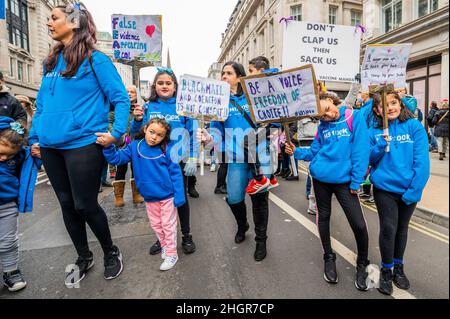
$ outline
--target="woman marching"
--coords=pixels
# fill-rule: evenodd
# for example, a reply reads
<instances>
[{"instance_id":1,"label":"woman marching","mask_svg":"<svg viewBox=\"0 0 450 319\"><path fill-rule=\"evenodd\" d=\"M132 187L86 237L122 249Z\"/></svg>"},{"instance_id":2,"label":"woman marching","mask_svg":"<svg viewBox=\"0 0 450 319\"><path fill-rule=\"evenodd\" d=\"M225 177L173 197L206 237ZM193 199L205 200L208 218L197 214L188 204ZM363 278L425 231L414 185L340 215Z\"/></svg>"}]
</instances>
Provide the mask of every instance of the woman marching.
<instances>
[{"instance_id":1,"label":"woman marching","mask_svg":"<svg viewBox=\"0 0 450 319\"><path fill-rule=\"evenodd\" d=\"M69 288L79 283L94 264L93 254L89 248L86 230L86 222L99 241L104 254L104 278L108 280L118 277L123 269L122 256L117 246L113 244L106 214L100 206L97 198L105 159L102 152L103 148L117 142L126 131L130 105L128 96L119 74L109 58L104 54L95 50L96 36L96 28L91 14L78 3L72 5L55 7L52 11L48 23L50 34L57 43L44 63L42 84L37 99L37 107L29 138L33 154L41 157L47 174L61 206L65 225L78 254L78 258L73 268L68 272L65 283ZM115 122L111 133L107 133L110 104L115 108Z\"/></svg>"},{"instance_id":2,"label":"woman marching","mask_svg":"<svg viewBox=\"0 0 450 319\"><path fill-rule=\"evenodd\" d=\"M377 115L378 125L370 130L370 142L371 146L370 163L372 167L371 176L371 181L374 186L374 196L377 207L380 224L379 244L382 260L379 291L384 294L391 295L393 290L392 281L399 289L407 289L411 286L404 272L404 255L406 247L409 223L416 206L419 201L430 174L430 164L428 150L428 139L426 131L420 122L414 119L414 115L410 112L402 101L398 93L392 92L387 94L389 136L383 134L383 116ZM379 96L375 96L374 104L378 109L378 114L383 114ZM389 144L389 153L385 150Z\"/></svg>"},{"instance_id":3,"label":"woman marching","mask_svg":"<svg viewBox=\"0 0 450 319\"><path fill-rule=\"evenodd\" d=\"M368 275L366 269L369 264L368 255L368 246L369 242L366 222L361 207L357 193L364 178L369 162L369 138L367 126L359 112L345 107L337 108L341 103L337 96L327 93L320 93L320 104L322 111L321 123L318 128L318 132L310 148L295 148L293 144L286 144L286 152L299 160L310 161L310 173L313 179L313 187L317 203L318 212L316 220L324 253L324 280L335 285L339 281L335 262L336 256L331 247L330 229L331 207L332 194L335 194L349 222L357 242L357 261L355 285L357 289L364 291L369 290L366 281Z\"/></svg>"},{"instance_id":4,"label":"woman marching","mask_svg":"<svg viewBox=\"0 0 450 319\"><path fill-rule=\"evenodd\" d=\"M177 78L171 68L158 68L158 72L155 76L151 90L151 94L149 102L142 107L136 107L134 111L134 116L131 126L131 134L134 135L138 133L143 125L153 118L164 118L171 128L171 140L170 147L176 146L173 150L181 150L178 155L173 157L174 162L176 160L180 163L183 173L186 192L187 192L187 177L195 175L197 168L196 157L194 153L193 134L194 121L192 119L178 115L176 111L176 98L178 86ZM182 249L185 254L191 254L195 252L196 246L193 241L190 229L190 208L186 195L186 203L178 208L178 213L180 220L182 236ZM151 247L149 253L155 255L161 253L161 244L159 240Z\"/></svg>"},{"instance_id":5,"label":"woman marching","mask_svg":"<svg viewBox=\"0 0 450 319\"><path fill-rule=\"evenodd\" d=\"M228 159L227 188L228 197L227 202L236 220L238 228L235 238L235 243L242 243L245 239L245 234L249 229L249 225L247 221L247 213L245 201L246 189L250 180L253 179L253 173L255 164L249 158L245 158L244 140L250 132L254 131L250 116L246 98L240 83L240 78L246 76L245 69L241 64L234 62L227 62L222 69L222 80L230 84L231 88L231 94L229 108L230 110L228 119L224 122L211 122L211 135L205 130L198 130L197 138L204 144L214 143L216 145L220 145L223 136L225 136L225 148ZM252 201L253 217L255 228L256 249L254 255L255 261L262 261L266 256L266 250L267 230L269 213L268 204L269 192L265 189L262 191L250 196ZM271 173L270 156L262 156L259 157L265 178L270 178Z\"/></svg>"}]
</instances>

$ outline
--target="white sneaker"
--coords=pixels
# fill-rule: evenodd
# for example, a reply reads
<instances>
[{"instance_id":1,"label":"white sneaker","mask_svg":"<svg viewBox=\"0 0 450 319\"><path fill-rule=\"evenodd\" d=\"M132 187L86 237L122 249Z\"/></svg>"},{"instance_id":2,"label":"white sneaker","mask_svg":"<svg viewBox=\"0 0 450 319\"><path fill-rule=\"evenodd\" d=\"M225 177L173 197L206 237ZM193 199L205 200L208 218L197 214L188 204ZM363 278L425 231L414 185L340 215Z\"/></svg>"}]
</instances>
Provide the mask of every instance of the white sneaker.
<instances>
[{"instance_id":1,"label":"white sneaker","mask_svg":"<svg viewBox=\"0 0 450 319\"><path fill-rule=\"evenodd\" d=\"M216 170L216 164L214 163L212 164L211 164L210 168L210 172L215 172Z\"/></svg>"},{"instance_id":2,"label":"white sneaker","mask_svg":"<svg viewBox=\"0 0 450 319\"><path fill-rule=\"evenodd\" d=\"M315 197L311 195L309 197L309 201L308 214L315 215L317 214L317 207L315 199Z\"/></svg>"},{"instance_id":3,"label":"white sneaker","mask_svg":"<svg viewBox=\"0 0 450 319\"><path fill-rule=\"evenodd\" d=\"M161 257L164 261L166 258L166 249L167 248L163 247L161 249Z\"/></svg>"},{"instance_id":4,"label":"white sneaker","mask_svg":"<svg viewBox=\"0 0 450 319\"><path fill-rule=\"evenodd\" d=\"M168 256L170 257L166 257L163 263L161 264L160 269L161 271L165 271L169 270L174 267L178 260L178 256Z\"/></svg>"}]
</instances>

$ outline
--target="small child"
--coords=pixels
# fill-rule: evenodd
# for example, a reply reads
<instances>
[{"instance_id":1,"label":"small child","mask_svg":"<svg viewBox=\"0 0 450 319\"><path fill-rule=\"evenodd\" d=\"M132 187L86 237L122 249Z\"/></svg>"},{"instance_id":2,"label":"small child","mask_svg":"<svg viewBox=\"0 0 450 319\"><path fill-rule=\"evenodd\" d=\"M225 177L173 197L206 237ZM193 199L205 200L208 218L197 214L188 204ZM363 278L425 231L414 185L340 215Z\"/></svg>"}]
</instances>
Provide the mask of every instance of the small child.
<instances>
[{"instance_id":1,"label":"small child","mask_svg":"<svg viewBox=\"0 0 450 319\"><path fill-rule=\"evenodd\" d=\"M170 269L178 262L177 245L177 208L183 205L186 200L185 196L182 172L179 164L172 161L168 147L170 139L170 125L162 118L153 118L142 128L140 134L136 135L136 139L125 148L119 151L113 146L104 149L105 158L111 165L123 165L131 161L138 190L145 200L147 211L151 226L155 232L161 244L162 257L164 260L159 269L165 271Z\"/></svg>"},{"instance_id":2,"label":"small child","mask_svg":"<svg viewBox=\"0 0 450 319\"><path fill-rule=\"evenodd\" d=\"M23 213L32 211L33 192L38 170L38 160L33 159L29 147L23 147L25 139L25 130L21 124L8 117L0 116L0 262L2 266L4 284L10 292L15 292L24 289L27 284L19 268L18 225L19 212Z\"/></svg>"}]
</instances>

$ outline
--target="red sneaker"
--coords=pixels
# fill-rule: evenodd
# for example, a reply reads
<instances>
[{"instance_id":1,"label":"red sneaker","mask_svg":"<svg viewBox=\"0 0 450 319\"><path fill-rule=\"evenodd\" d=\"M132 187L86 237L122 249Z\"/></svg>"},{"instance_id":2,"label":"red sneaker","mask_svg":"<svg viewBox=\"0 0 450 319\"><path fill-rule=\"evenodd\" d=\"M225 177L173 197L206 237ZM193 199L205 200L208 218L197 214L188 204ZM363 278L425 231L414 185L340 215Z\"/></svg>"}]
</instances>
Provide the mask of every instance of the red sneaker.
<instances>
[{"instance_id":1,"label":"red sneaker","mask_svg":"<svg viewBox=\"0 0 450 319\"><path fill-rule=\"evenodd\" d=\"M269 187L270 183L269 179L263 175L263 177L261 181L258 181L254 179L250 181L246 189L246 193L250 194L251 195L255 194Z\"/></svg>"},{"instance_id":2,"label":"red sneaker","mask_svg":"<svg viewBox=\"0 0 450 319\"><path fill-rule=\"evenodd\" d=\"M111 172L110 174L110 178L113 179L115 178L116 174L116 172Z\"/></svg>"},{"instance_id":3,"label":"red sneaker","mask_svg":"<svg viewBox=\"0 0 450 319\"><path fill-rule=\"evenodd\" d=\"M279 186L279 184L276 178L274 176L270 181L270 185L268 187L269 190L275 188Z\"/></svg>"}]
</instances>

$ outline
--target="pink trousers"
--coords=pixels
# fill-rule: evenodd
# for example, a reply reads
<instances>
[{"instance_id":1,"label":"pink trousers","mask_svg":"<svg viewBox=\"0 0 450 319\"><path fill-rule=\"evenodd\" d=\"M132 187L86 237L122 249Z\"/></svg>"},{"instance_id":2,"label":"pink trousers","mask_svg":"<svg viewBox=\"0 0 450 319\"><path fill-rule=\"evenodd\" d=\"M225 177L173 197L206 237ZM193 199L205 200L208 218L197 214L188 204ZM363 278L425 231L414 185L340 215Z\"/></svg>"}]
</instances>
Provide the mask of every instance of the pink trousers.
<instances>
[{"instance_id":1,"label":"pink trousers","mask_svg":"<svg viewBox=\"0 0 450 319\"><path fill-rule=\"evenodd\" d=\"M166 256L177 256L177 209L174 205L173 197L170 199L158 202L146 203L147 212L150 224L160 242L161 246L165 248Z\"/></svg>"}]
</instances>

